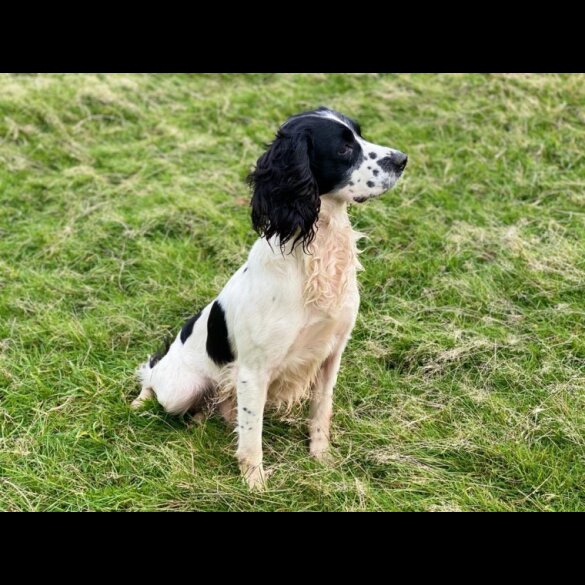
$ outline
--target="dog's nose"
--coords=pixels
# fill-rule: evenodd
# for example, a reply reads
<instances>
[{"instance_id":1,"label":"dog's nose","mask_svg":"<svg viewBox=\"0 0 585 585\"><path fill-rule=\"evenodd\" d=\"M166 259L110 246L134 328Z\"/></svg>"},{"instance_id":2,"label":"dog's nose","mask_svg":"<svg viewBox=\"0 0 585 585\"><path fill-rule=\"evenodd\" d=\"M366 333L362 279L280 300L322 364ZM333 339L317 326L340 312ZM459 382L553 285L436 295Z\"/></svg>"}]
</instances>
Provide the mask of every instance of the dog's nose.
<instances>
[{"instance_id":1,"label":"dog's nose","mask_svg":"<svg viewBox=\"0 0 585 585\"><path fill-rule=\"evenodd\" d=\"M404 169L406 165L408 160L408 156L406 154L399 151L397 151L391 154L391 159L396 168L400 171Z\"/></svg>"},{"instance_id":2,"label":"dog's nose","mask_svg":"<svg viewBox=\"0 0 585 585\"><path fill-rule=\"evenodd\" d=\"M378 165L386 172L402 172L406 165L408 159L407 155L399 151L393 151L390 155L383 158L378 161Z\"/></svg>"}]
</instances>

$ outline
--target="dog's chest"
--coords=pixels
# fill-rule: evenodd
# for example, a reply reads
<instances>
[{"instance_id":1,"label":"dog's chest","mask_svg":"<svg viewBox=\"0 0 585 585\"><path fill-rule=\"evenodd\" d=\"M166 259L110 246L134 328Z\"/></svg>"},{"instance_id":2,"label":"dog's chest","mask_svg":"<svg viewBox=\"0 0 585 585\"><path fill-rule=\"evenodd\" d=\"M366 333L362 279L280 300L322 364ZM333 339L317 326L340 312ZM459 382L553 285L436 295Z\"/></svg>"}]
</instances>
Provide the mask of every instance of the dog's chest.
<instances>
[{"instance_id":1,"label":"dog's chest","mask_svg":"<svg viewBox=\"0 0 585 585\"><path fill-rule=\"evenodd\" d=\"M308 254L303 254L297 266L301 276L302 302L302 323L284 359L276 371L268 393L269 401L278 404L284 402L289 404L307 395L323 362L345 342L354 324L359 305L359 296L356 274L361 267L357 259L356 242L360 235L352 230L345 208L339 206L340 213L325 207L321 215L315 239L310 246Z\"/></svg>"},{"instance_id":2,"label":"dog's chest","mask_svg":"<svg viewBox=\"0 0 585 585\"><path fill-rule=\"evenodd\" d=\"M311 317L327 316L335 319L338 314L357 293L357 282L356 273L361 267L358 258L356 242L362 235L352 229L347 213L335 214L326 208L318 221L316 236L309 248L309 254L304 255L303 278L304 282L303 293L305 307L314 309Z\"/></svg>"},{"instance_id":3,"label":"dog's chest","mask_svg":"<svg viewBox=\"0 0 585 585\"><path fill-rule=\"evenodd\" d=\"M346 213L340 217L326 213L321 217L315 239L310 248L310 253L304 256L304 325L298 334L289 354L293 359L321 362L333 351L339 341L353 325L359 305L359 294L357 282L357 270L361 268L357 258L357 249L356 244L359 234L352 229Z\"/></svg>"}]
</instances>

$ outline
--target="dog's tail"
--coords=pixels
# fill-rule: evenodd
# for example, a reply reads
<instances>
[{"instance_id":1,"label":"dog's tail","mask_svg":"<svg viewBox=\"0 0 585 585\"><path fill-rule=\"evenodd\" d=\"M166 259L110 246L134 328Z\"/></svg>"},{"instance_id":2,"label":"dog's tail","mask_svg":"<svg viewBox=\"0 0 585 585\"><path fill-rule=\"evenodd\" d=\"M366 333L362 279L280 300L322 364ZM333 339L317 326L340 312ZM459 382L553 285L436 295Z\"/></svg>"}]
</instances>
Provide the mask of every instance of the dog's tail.
<instances>
[{"instance_id":1,"label":"dog's tail","mask_svg":"<svg viewBox=\"0 0 585 585\"><path fill-rule=\"evenodd\" d=\"M152 370L158 362L167 354L172 343L172 340L170 336L167 336L164 341L164 346L154 354L151 357L150 355L147 363Z\"/></svg>"},{"instance_id":2,"label":"dog's tail","mask_svg":"<svg viewBox=\"0 0 585 585\"><path fill-rule=\"evenodd\" d=\"M137 369L136 374L143 387L147 385L152 370L161 359L167 354L172 343L172 339L169 337L165 338L163 347L149 357L146 362L142 363Z\"/></svg>"},{"instance_id":3,"label":"dog's tail","mask_svg":"<svg viewBox=\"0 0 585 585\"><path fill-rule=\"evenodd\" d=\"M150 374L152 369L150 365L151 361L150 356L149 359L143 363L139 365L136 371L136 375L142 387L148 386L148 382L150 377Z\"/></svg>"}]
</instances>

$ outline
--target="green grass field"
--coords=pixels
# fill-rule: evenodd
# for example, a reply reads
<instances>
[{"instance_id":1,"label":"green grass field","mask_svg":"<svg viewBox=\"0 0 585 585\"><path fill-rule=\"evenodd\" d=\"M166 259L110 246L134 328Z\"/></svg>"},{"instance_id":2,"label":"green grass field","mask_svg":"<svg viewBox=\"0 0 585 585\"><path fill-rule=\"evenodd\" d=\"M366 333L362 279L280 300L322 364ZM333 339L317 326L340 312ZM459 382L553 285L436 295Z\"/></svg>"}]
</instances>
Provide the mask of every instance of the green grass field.
<instances>
[{"instance_id":1,"label":"green grass field","mask_svg":"<svg viewBox=\"0 0 585 585\"><path fill-rule=\"evenodd\" d=\"M0 510L585 510L585 75L340 75L0 75ZM334 467L323 467L309 458L304 410L297 410L284 421L268 416L265 427L265 465L271 473L267 492L250 494L238 476L234 434L217 418L199 424L169 417L154 402L141 412L130 411L129 402L138 392L133 369L192 313L211 300L244 259L255 237L251 229L245 176L287 115L325 104L360 120L366 139L407 151L410 162L402 182L381 199L350 209L354 226L369 236L362 243L362 308L337 381L333 427Z\"/></svg>"}]
</instances>

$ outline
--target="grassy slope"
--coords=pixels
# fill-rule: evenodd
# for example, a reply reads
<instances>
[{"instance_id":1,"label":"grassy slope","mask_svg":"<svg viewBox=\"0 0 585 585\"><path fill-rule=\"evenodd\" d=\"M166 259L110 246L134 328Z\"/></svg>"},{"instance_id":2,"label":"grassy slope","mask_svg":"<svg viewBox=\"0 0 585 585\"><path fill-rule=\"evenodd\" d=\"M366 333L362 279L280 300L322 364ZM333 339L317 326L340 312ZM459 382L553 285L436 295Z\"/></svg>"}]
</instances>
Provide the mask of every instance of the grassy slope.
<instances>
[{"instance_id":1,"label":"grassy slope","mask_svg":"<svg viewBox=\"0 0 585 585\"><path fill-rule=\"evenodd\" d=\"M193 510L584 510L585 382L585 243L584 76L267 75L1 76L0 84L0 510ZM285 116L322 103L360 119L368 139L402 149L411 156L406 175L399 187L380 200L351 210L355 226L370 236L363 244L362 310L337 383L333 437L338 465L328 470L309 460L302 411L286 421L267 420L264 457L273 474L268 492L250 496L239 480L234 458L234 436L216 419L196 427L164 415L155 404L137 415L127 407L137 390L132 373L137 363L196 309L210 300L244 259L253 239L243 178Z\"/></svg>"}]
</instances>

